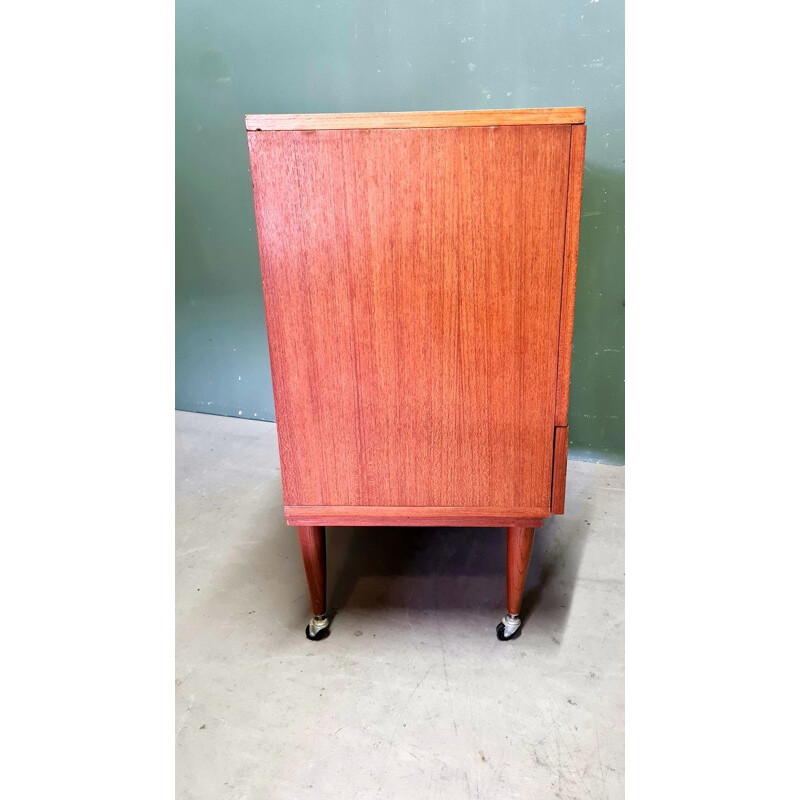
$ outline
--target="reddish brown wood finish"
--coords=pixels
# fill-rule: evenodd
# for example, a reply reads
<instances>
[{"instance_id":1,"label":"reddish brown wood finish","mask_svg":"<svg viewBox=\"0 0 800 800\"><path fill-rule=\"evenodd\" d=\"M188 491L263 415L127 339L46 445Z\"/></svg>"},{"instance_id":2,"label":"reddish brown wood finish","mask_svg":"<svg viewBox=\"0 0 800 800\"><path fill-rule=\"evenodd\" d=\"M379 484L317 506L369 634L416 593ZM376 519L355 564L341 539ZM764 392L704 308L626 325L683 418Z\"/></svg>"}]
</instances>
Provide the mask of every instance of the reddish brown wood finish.
<instances>
[{"instance_id":1,"label":"reddish brown wood finish","mask_svg":"<svg viewBox=\"0 0 800 800\"><path fill-rule=\"evenodd\" d=\"M539 527L543 518L550 515L550 509L493 508L399 507L379 507L357 506L344 507L330 506L287 506L285 510L287 522L291 525L352 525L393 526L447 526L498 527L511 525Z\"/></svg>"},{"instance_id":2,"label":"reddish brown wood finish","mask_svg":"<svg viewBox=\"0 0 800 800\"><path fill-rule=\"evenodd\" d=\"M562 275L570 154L576 166L583 128L567 125L516 125L507 127L298 131L252 131L248 132L286 506L295 511L297 506L398 507L499 509L548 511L551 502L553 442L562 294ZM570 350L561 329L562 353ZM568 207L577 208L572 187ZM373 525L369 510L361 523Z\"/></svg>"},{"instance_id":3,"label":"reddish brown wood finish","mask_svg":"<svg viewBox=\"0 0 800 800\"><path fill-rule=\"evenodd\" d=\"M510 614L519 614L521 608L523 595L532 549L534 537L534 529L530 527L509 527L507 531L507 609Z\"/></svg>"},{"instance_id":4,"label":"reddish brown wood finish","mask_svg":"<svg viewBox=\"0 0 800 800\"><path fill-rule=\"evenodd\" d=\"M568 412L576 288L582 190L585 153L586 129L584 125L572 125L569 168L569 186L567 200L566 231L564 241L564 258L558 360L558 376L557 380L555 424L559 426L566 426L568 422Z\"/></svg>"},{"instance_id":5,"label":"reddish brown wood finish","mask_svg":"<svg viewBox=\"0 0 800 800\"><path fill-rule=\"evenodd\" d=\"M477 110L413 112L299 114L263 115L259 114L245 115L246 130L309 130L346 129L419 128L547 124L562 124L583 123L585 119L585 108L580 107L560 108Z\"/></svg>"},{"instance_id":6,"label":"reddish brown wood finish","mask_svg":"<svg viewBox=\"0 0 800 800\"><path fill-rule=\"evenodd\" d=\"M326 547L325 528L318 526L299 526L298 531L303 561L307 579L309 594L314 615L319 616L326 614Z\"/></svg>"},{"instance_id":7,"label":"reddish brown wood finish","mask_svg":"<svg viewBox=\"0 0 800 800\"><path fill-rule=\"evenodd\" d=\"M558 427L555 429L554 444L553 477L551 509L553 514L564 514L568 448L568 427Z\"/></svg>"}]
</instances>

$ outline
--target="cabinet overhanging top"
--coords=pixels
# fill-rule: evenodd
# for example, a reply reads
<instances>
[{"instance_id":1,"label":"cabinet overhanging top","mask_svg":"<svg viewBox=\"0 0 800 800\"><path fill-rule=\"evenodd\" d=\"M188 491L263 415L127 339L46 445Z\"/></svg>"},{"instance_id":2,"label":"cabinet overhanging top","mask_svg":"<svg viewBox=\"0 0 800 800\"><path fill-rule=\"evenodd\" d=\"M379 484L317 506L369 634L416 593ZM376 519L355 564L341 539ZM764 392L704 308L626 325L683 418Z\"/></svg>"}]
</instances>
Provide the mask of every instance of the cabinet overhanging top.
<instances>
[{"instance_id":1,"label":"cabinet overhanging top","mask_svg":"<svg viewBox=\"0 0 800 800\"><path fill-rule=\"evenodd\" d=\"M386 129L464 127L551 124L585 124L585 107L564 108L477 110L408 112L304 114L288 114L270 115L254 114L245 116L245 126L248 131L310 130L360 129Z\"/></svg>"}]
</instances>

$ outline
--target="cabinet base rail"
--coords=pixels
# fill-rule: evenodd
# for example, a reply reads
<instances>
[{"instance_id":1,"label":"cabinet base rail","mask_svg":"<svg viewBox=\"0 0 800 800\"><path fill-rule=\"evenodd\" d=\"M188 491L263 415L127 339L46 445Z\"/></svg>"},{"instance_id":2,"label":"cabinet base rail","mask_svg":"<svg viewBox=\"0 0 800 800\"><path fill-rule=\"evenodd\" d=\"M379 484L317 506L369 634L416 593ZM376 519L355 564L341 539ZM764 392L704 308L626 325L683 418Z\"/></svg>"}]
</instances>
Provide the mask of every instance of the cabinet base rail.
<instances>
[{"instance_id":1,"label":"cabinet base rail","mask_svg":"<svg viewBox=\"0 0 800 800\"><path fill-rule=\"evenodd\" d=\"M538 507L508 509L492 507L358 506L285 506L287 524L297 526L399 526L496 527L518 526L523 527L540 527L543 519L551 515L551 509Z\"/></svg>"}]
</instances>

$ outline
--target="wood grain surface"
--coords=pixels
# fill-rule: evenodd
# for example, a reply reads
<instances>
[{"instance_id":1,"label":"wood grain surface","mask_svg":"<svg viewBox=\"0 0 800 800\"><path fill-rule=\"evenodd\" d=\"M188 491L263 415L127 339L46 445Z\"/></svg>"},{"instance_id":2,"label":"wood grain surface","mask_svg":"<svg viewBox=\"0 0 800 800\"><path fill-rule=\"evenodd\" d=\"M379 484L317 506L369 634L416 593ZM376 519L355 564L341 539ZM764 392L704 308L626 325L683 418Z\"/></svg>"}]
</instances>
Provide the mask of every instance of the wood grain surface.
<instances>
[{"instance_id":1,"label":"wood grain surface","mask_svg":"<svg viewBox=\"0 0 800 800\"><path fill-rule=\"evenodd\" d=\"M564 244L564 268L563 272L558 369L555 424L559 426L566 426L568 422L568 412L574 321L582 192L585 152L586 130L585 126L575 124L572 128L570 155L570 168L567 207L566 230Z\"/></svg>"},{"instance_id":2,"label":"wood grain surface","mask_svg":"<svg viewBox=\"0 0 800 800\"><path fill-rule=\"evenodd\" d=\"M399 130L252 131L248 134L286 506L343 506L550 509L553 441L570 146L579 125L512 125L505 127L457 127Z\"/></svg>"},{"instance_id":3,"label":"wood grain surface","mask_svg":"<svg viewBox=\"0 0 800 800\"><path fill-rule=\"evenodd\" d=\"M433 128L440 127L584 123L585 119L585 108L572 107L570 108L469 110L450 111L311 114L282 114L274 115L254 114L245 116L245 130L300 130Z\"/></svg>"}]
</instances>

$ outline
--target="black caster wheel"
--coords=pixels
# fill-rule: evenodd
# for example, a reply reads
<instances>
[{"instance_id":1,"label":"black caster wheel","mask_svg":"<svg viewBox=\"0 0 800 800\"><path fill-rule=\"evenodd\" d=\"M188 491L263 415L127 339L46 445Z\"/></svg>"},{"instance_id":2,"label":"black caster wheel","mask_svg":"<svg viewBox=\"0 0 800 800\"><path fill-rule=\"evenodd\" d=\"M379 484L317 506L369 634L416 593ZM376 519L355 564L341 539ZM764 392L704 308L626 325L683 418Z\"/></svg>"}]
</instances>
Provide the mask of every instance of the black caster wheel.
<instances>
[{"instance_id":1,"label":"black caster wheel","mask_svg":"<svg viewBox=\"0 0 800 800\"><path fill-rule=\"evenodd\" d=\"M315 635L311 634L310 625L307 625L305 629L305 634L308 639L314 641L318 641L327 638L330 632L330 628L325 628L318 631Z\"/></svg>"},{"instance_id":2,"label":"black caster wheel","mask_svg":"<svg viewBox=\"0 0 800 800\"><path fill-rule=\"evenodd\" d=\"M521 632L521 621L518 616L507 615L496 627L496 633L499 641L508 641L512 639L518 638Z\"/></svg>"},{"instance_id":3,"label":"black caster wheel","mask_svg":"<svg viewBox=\"0 0 800 800\"><path fill-rule=\"evenodd\" d=\"M328 636L330 631L330 623L328 617L314 617L306 627L305 630L305 634L308 639L314 641L322 640Z\"/></svg>"}]
</instances>

